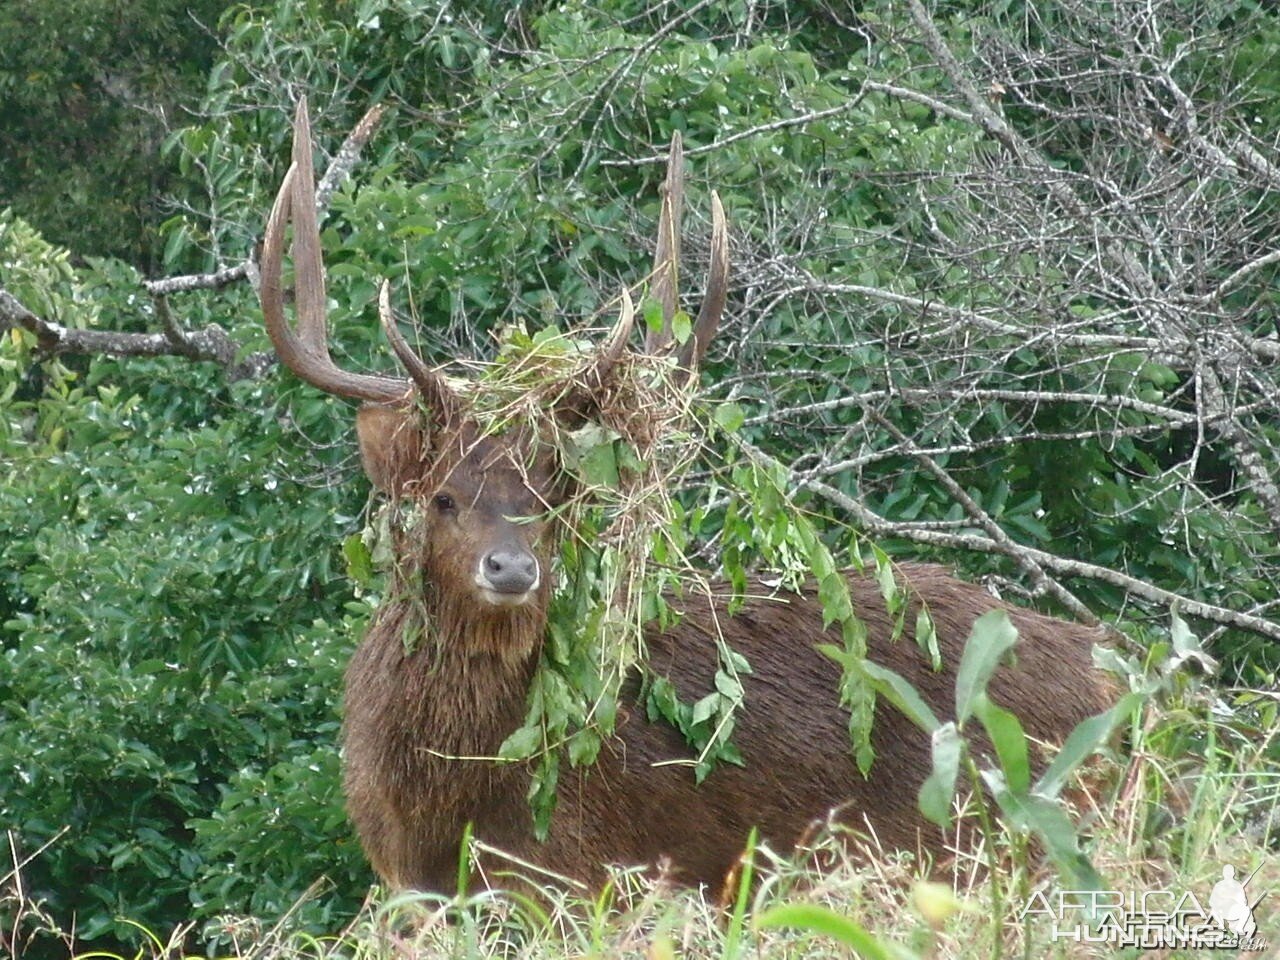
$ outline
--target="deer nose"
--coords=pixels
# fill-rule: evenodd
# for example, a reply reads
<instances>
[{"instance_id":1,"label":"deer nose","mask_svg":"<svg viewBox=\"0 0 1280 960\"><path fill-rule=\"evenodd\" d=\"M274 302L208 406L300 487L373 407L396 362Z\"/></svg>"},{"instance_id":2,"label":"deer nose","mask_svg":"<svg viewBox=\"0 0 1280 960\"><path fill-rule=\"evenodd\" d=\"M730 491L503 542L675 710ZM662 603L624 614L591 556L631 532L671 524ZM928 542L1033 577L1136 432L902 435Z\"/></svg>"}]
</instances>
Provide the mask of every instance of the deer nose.
<instances>
[{"instance_id":1,"label":"deer nose","mask_svg":"<svg viewBox=\"0 0 1280 960\"><path fill-rule=\"evenodd\" d=\"M482 585L498 593L513 595L525 594L539 584L539 568L536 558L524 550L503 547L493 550L484 557L481 563L480 578Z\"/></svg>"}]
</instances>

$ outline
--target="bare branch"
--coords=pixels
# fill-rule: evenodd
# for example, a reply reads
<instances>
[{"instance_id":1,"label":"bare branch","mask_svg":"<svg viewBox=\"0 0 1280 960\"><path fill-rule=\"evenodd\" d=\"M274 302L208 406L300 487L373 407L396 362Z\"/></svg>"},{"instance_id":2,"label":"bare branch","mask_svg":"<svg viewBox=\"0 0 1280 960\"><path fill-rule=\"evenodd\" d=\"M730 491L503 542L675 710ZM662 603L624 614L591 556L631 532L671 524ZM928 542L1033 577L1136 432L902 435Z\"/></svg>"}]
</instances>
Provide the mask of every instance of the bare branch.
<instances>
[{"instance_id":1,"label":"bare branch","mask_svg":"<svg viewBox=\"0 0 1280 960\"><path fill-rule=\"evenodd\" d=\"M207 274L191 275L178 275L157 280L144 280L142 284L148 293L157 297L203 289L221 289L246 278L250 273L251 260Z\"/></svg>"},{"instance_id":2,"label":"bare branch","mask_svg":"<svg viewBox=\"0 0 1280 960\"><path fill-rule=\"evenodd\" d=\"M226 369L229 380L261 378L274 362L274 353L264 352L237 359L237 347L223 328L213 323L198 331L185 331L174 316L167 299L169 295L200 290L219 290L246 279L257 282L257 262L252 256L244 262L206 274L176 276L143 282L144 289L150 294L163 329L162 333L136 333L73 329L36 316L8 292L0 288L0 333L16 325L35 333L42 350L50 354L100 354L112 356L180 356L195 361L215 362ZM381 104L370 108L340 146L315 192L317 216L322 216L334 192L358 162L361 151L375 132L386 110Z\"/></svg>"},{"instance_id":3,"label":"bare branch","mask_svg":"<svg viewBox=\"0 0 1280 960\"><path fill-rule=\"evenodd\" d=\"M1210 303L1220 301L1227 295L1236 289L1249 277L1260 270L1280 263L1280 249L1276 249L1243 265L1227 277L1210 293L1197 299L1203 303Z\"/></svg>"},{"instance_id":4,"label":"bare branch","mask_svg":"<svg viewBox=\"0 0 1280 960\"><path fill-rule=\"evenodd\" d=\"M178 330L168 315L167 307L156 306L166 330L160 333L138 333L75 329L38 317L4 289L0 287L0 335L15 327L26 329L36 336L40 349L49 354L89 354L121 357L134 356L181 356L191 360L215 362L226 368L230 380L260 377L272 364L275 357L269 353L252 354L242 359L237 359L237 345L220 326L211 323L201 330L184 333Z\"/></svg>"},{"instance_id":5,"label":"bare branch","mask_svg":"<svg viewBox=\"0 0 1280 960\"><path fill-rule=\"evenodd\" d=\"M810 478L801 480L799 485L816 493L848 512L873 536L906 539L932 546L1010 556L1012 551L1061 576L1081 577L1111 584L1140 599L1176 610L1190 616L1248 631L1275 640L1280 640L1280 624L1173 593L1116 570L1060 556L1019 544L1003 544L973 534L955 534L934 530L922 530L890 522L842 492L820 481Z\"/></svg>"},{"instance_id":6,"label":"bare branch","mask_svg":"<svg viewBox=\"0 0 1280 960\"><path fill-rule=\"evenodd\" d=\"M316 189L316 215L322 219L334 192L349 175L359 160L360 153L376 131L385 113L385 105L375 105L368 110L342 143ZM176 276L155 280L143 280L143 286L152 297L204 289L220 289L247 278L256 279L256 254L241 263L206 274Z\"/></svg>"},{"instance_id":7,"label":"bare branch","mask_svg":"<svg viewBox=\"0 0 1280 960\"><path fill-rule=\"evenodd\" d=\"M1047 592L1060 602L1079 620L1091 625L1099 624L1099 620L1077 597L1047 576L1042 566L1030 555L1020 550L1018 546L992 518L934 458L924 453L890 421L871 407L866 412L887 431L907 453L923 465L944 487L952 497L986 533L993 543L1016 563L1031 577L1035 591L1039 593Z\"/></svg>"},{"instance_id":8,"label":"bare branch","mask_svg":"<svg viewBox=\"0 0 1280 960\"><path fill-rule=\"evenodd\" d=\"M859 95L837 106L765 123L719 139L712 143L686 150L683 155L690 157L718 150L740 140L752 138L761 134L803 125L849 112L858 106L862 100ZM653 154L642 157L613 160L607 159L599 161L601 167L634 167L666 163L667 154Z\"/></svg>"}]
</instances>

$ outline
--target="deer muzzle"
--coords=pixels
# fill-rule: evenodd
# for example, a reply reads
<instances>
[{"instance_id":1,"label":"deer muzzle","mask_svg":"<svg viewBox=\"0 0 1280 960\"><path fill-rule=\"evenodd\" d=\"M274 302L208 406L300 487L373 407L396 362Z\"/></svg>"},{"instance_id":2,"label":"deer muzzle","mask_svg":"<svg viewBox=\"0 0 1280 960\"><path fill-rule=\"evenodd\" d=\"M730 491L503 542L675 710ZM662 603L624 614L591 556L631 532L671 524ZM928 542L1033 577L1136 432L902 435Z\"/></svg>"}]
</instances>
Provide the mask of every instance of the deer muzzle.
<instances>
[{"instance_id":1,"label":"deer muzzle","mask_svg":"<svg viewBox=\"0 0 1280 960\"><path fill-rule=\"evenodd\" d=\"M476 570L475 583L484 599L494 605L519 605L531 599L540 585L540 565L536 557L528 551L515 545L504 545L490 551L481 558Z\"/></svg>"}]
</instances>

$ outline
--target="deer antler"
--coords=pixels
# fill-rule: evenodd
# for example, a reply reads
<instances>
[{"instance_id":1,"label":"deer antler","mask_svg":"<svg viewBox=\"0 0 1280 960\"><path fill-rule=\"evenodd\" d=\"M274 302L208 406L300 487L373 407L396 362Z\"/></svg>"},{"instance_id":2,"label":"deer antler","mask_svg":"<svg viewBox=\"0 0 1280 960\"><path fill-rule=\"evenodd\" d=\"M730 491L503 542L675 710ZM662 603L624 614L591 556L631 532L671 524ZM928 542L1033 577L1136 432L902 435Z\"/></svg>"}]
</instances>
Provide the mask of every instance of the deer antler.
<instances>
[{"instance_id":1,"label":"deer antler","mask_svg":"<svg viewBox=\"0 0 1280 960\"><path fill-rule=\"evenodd\" d=\"M662 327L657 331L647 330L645 348L647 353L654 354L666 349L673 340L672 320L678 307L678 280L684 186L684 170L682 140L677 130L672 136L665 179L660 187L661 205L656 240L650 293L662 308Z\"/></svg>"},{"instance_id":2,"label":"deer antler","mask_svg":"<svg viewBox=\"0 0 1280 960\"><path fill-rule=\"evenodd\" d=\"M403 403L416 385L424 401L440 416L452 410L457 399L444 380L413 353L390 321L389 303L383 321L392 346L413 380L353 373L339 368L331 359L327 344L326 297L316 212L311 133L306 99L300 98L295 115L292 164L280 188L267 223L262 251L260 296L266 327L280 360L300 378L326 392L343 397L381 403ZM297 330L292 329L285 315L282 282L282 267L285 226L291 218L294 225L292 252L295 268Z\"/></svg>"},{"instance_id":3,"label":"deer antler","mask_svg":"<svg viewBox=\"0 0 1280 960\"><path fill-rule=\"evenodd\" d=\"M678 307L680 241L684 193L683 152L680 134L676 131L672 136L667 173L662 186L662 206L659 219L652 277L651 294L662 307L662 325L660 330L646 333L646 351L652 354L668 349L674 339L673 320ZM685 378L693 376L717 329L727 298L729 260L726 218L718 194L712 193L712 228L710 264L703 301L690 338L682 345L677 360Z\"/></svg>"},{"instance_id":4,"label":"deer antler","mask_svg":"<svg viewBox=\"0 0 1280 960\"><path fill-rule=\"evenodd\" d=\"M678 131L672 137L666 174L661 189L662 197L650 294L661 305L662 323L660 330L647 330L645 349L650 354L669 349L674 339L673 319L678 308L678 278L684 187L682 140ZM726 216L717 193L712 193L711 255L704 298L690 338L681 347L677 358L682 377L686 380L694 374L717 330L727 299L729 260ZM582 410L586 403L581 390L595 390L605 383L621 355L633 325L634 314L629 294L624 290L623 305L619 318L605 345L601 347L594 367L579 390L571 392L565 405L566 409Z\"/></svg>"},{"instance_id":5,"label":"deer antler","mask_svg":"<svg viewBox=\"0 0 1280 960\"><path fill-rule=\"evenodd\" d=\"M390 301L390 283L384 279L379 292L379 315L384 334L418 390L421 398L439 422L449 420L458 410L460 405L457 395L447 384L439 373L426 364L404 339L395 323Z\"/></svg>"},{"instance_id":6,"label":"deer antler","mask_svg":"<svg viewBox=\"0 0 1280 960\"><path fill-rule=\"evenodd\" d=\"M723 208L717 192L712 192L712 229L708 275L701 307L689 340L683 345L678 358L679 367L689 376L693 376L717 330L727 299L729 260L727 225Z\"/></svg>"}]
</instances>

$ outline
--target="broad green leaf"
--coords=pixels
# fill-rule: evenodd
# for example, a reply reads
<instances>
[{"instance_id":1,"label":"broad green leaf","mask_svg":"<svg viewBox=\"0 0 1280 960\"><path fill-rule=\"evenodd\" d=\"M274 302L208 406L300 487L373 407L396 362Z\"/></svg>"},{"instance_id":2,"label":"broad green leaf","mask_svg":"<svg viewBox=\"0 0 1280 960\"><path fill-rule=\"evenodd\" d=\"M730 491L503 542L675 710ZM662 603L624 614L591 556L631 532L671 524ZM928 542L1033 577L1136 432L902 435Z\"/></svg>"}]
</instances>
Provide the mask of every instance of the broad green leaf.
<instances>
[{"instance_id":1,"label":"broad green leaf","mask_svg":"<svg viewBox=\"0 0 1280 960\"><path fill-rule=\"evenodd\" d=\"M741 700L744 692L740 681L732 675L723 671L718 671L715 675L714 681L716 689L725 697L732 701Z\"/></svg>"},{"instance_id":2,"label":"broad green leaf","mask_svg":"<svg viewBox=\"0 0 1280 960\"><path fill-rule=\"evenodd\" d=\"M945 829L950 827L951 813L963 744L955 724L949 721L933 731L931 738L932 769L918 792L918 807L927 819Z\"/></svg>"},{"instance_id":3,"label":"broad green leaf","mask_svg":"<svg viewBox=\"0 0 1280 960\"><path fill-rule=\"evenodd\" d=\"M1070 882L1072 889L1102 889L1103 880L1079 849L1078 835L1066 812L1057 801L1033 794L1019 795L1010 790L999 770L982 770L981 776L1010 824L1020 831L1033 833L1040 839L1049 857Z\"/></svg>"},{"instance_id":4,"label":"broad green leaf","mask_svg":"<svg viewBox=\"0 0 1280 960\"><path fill-rule=\"evenodd\" d=\"M690 315L686 312L682 310L677 310L673 316L672 321L672 333L674 338L677 343L682 345L688 341L692 332L692 321Z\"/></svg>"},{"instance_id":5,"label":"broad green leaf","mask_svg":"<svg viewBox=\"0 0 1280 960\"><path fill-rule=\"evenodd\" d=\"M1057 798L1074 771L1108 739L1117 724L1121 721L1145 699L1140 693L1128 693L1107 711L1089 718L1079 723L1067 738L1062 747L1035 785L1035 793L1048 798Z\"/></svg>"},{"instance_id":6,"label":"broad green leaf","mask_svg":"<svg viewBox=\"0 0 1280 960\"><path fill-rule=\"evenodd\" d=\"M696 724L704 722L715 715L720 705L720 693L712 693L703 697L693 705L691 716L691 723Z\"/></svg>"},{"instance_id":7,"label":"broad green leaf","mask_svg":"<svg viewBox=\"0 0 1280 960\"><path fill-rule=\"evenodd\" d=\"M729 433L736 433L745 421L745 414L742 408L738 403L730 401L717 404L713 411L714 422L722 429Z\"/></svg>"},{"instance_id":8,"label":"broad green leaf","mask_svg":"<svg viewBox=\"0 0 1280 960\"><path fill-rule=\"evenodd\" d=\"M543 733L541 727L537 725L530 725L519 728L506 738L499 748L498 755L501 759L515 760L524 759L532 756L543 746Z\"/></svg>"},{"instance_id":9,"label":"broad green leaf","mask_svg":"<svg viewBox=\"0 0 1280 960\"><path fill-rule=\"evenodd\" d=\"M976 698L985 692L987 684L997 668L1018 639L1016 631L1004 610L992 610L977 619L966 642L955 682L957 721L961 727L972 714Z\"/></svg>"},{"instance_id":10,"label":"broad green leaf","mask_svg":"<svg viewBox=\"0 0 1280 960\"><path fill-rule=\"evenodd\" d=\"M643 318L646 329L653 334L661 333L663 326L662 306L657 300L647 296L643 301L642 310Z\"/></svg>"},{"instance_id":11,"label":"broad green leaf","mask_svg":"<svg viewBox=\"0 0 1280 960\"><path fill-rule=\"evenodd\" d=\"M1166 672L1171 672L1180 668L1189 662L1194 662L1206 673L1211 675L1217 672L1218 664L1203 648L1199 639L1192 632L1175 609L1171 614L1171 622L1170 635L1173 646L1173 653L1169 659L1165 668Z\"/></svg>"},{"instance_id":12,"label":"broad green leaf","mask_svg":"<svg viewBox=\"0 0 1280 960\"><path fill-rule=\"evenodd\" d=\"M1031 773L1028 757L1027 740L1019 720L1014 714L994 703L984 692L975 699L974 712L990 737L1010 790L1019 794L1024 794L1029 790Z\"/></svg>"},{"instance_id":13,"label":"broad green leaf","mask_svg":"<svg viewBox=\"0 0 1280 960\"><path fill-rule=\"evenodd\" d=\"M605 442L579 451L578 473L581 480L588 485L615 489L620 485L619 466L613 442Z\"/></svg>"},{"instance_id":14,"label":"broad green leaf","mask_svg":"<svg viewBox=\"0 0 1280 960\"><path fill-rule=\"evenodd\" d=\"M343 541L343 554L346 561L348 575L362 587L370 586L373 576L373 568L372 557L360 534L356 533L349 536Z\"/></svg>"},{"instance_id":15,"label":"broad green leaf","mask_svg":"<svg viewBox=\"0 0 1280 960\"><path fill-rule=\"evenodd\" d=\"M924 732L932 734L942 726L936 715L912 685L904 678L892 670L864 659L860 668L875 691L886 699ZM836 659L824 644L819 649Z\"/></svg>"}]
</instances>

